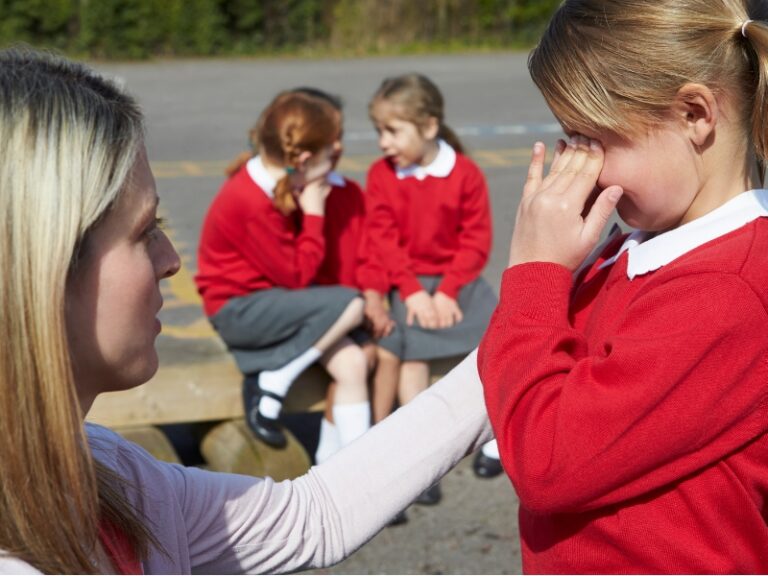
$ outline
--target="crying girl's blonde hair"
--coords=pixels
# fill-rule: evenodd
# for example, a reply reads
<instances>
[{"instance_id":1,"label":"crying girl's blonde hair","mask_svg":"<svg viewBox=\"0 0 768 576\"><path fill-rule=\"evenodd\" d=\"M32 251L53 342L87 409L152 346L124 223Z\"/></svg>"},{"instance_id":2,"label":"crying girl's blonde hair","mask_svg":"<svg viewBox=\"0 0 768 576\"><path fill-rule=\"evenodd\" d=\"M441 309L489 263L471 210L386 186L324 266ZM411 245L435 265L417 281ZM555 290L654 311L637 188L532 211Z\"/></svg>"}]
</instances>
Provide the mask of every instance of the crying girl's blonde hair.
<instances>
[{"instance_id":1,"label":"crying girl's blonde hair","mask_svg":"<svg viewBox=\"0 0 768 576\"><path fill-rule=\"evenodd\" d=\"M538 46L532 52L529 59L530 73L553 112L567 129L575 132L603 130L626 136L637 135L661 123L679 89L686 83L701 83L730 101L744 130L745 154L753 150L763 179L768 155L768 3L764 0L566 0L554 15Z\"/></svg>"}]
</instances>

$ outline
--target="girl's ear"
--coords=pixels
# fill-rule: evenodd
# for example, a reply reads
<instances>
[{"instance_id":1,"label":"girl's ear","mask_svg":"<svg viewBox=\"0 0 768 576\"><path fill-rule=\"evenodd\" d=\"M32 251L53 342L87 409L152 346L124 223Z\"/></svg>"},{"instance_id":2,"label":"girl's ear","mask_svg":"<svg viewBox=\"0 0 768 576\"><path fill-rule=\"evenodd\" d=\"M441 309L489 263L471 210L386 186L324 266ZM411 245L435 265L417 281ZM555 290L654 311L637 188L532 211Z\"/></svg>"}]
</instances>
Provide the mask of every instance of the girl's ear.
<instances>
[{"instance_id":1,"label":"girl's ear","mask_svg":"<svg viewBox=\"0 0 768 576\"><path fill-rule=\"evenodd\" d=\"M720 111L717 99L711 90L702 84L688 83L679 89L672 107L674 113L683 120L690 139L696 146L703 146L713 133L719 119Z\"/></svg>"},{"instance_id":2,"label":"girl's ear","mask_svg":"<svg viewBox=\"0 0 768 576\"><path fill-rule=\"evenodd\" d=\"M303 170L306 168L307 163L312 156L311 152L305 150L298 155L297 161L297 165L298 169Z\"/></svg>"},{"instance_id":3,"label":"girl's ear","mask_svg":"<svg viewBox=\"0 0 768 576\"><path fill-rule=\"evenodd\" d=\"M439 121L436 117L430 116L422 127L421 132L422 136L427 140L433 140L437 138L439 131L440 125Z\"/></svg>"}]
</instances>

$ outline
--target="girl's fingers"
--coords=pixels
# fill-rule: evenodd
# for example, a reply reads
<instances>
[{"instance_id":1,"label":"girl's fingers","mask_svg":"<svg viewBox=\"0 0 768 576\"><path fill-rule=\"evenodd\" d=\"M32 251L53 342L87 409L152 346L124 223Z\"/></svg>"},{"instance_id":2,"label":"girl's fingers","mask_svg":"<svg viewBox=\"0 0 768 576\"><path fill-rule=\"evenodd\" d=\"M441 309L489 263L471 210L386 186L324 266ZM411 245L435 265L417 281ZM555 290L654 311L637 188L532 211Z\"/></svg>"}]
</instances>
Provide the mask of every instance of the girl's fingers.
<instances>
[{"instance_id":1,"label":"girl's fingers","mask_svg":"<svg viewBox=\"0 0 768 576\"><path fill-rule=\"evenodd\" d=\"M576 135L563 154L558 173L552 178L548 177L545 182L547 186L553 193L566 194L574 198L574 205L578 205L581 209L587 202L597 183L603 163L603 152L598 142ZM569 155L568 151L573 151Z\"/></svg>"},{"instance_id":2,"label":"girl's fingers","mask_svg":"<svg viewBox=\"0 0 768 576\"><path fill-rule=\"evenodd\" d=\"M582 231L582 237L587 241L594 244L599 238L602 231L605 227L623 193L623 189L619 186L609 186L598 195L591 209L584 220L584 225Z\"/></svg>"},{"instance_id":3,"label":"girl's fingers","mask_svg":"<svg viewBox=\"0 0 768 576\"><path fill-rule=\"evenodd\" d=\"M409 308L407 311L406 319L406 323L408 326L412 326L414 321L415 315L413 311Z\"/></svg>"},{"instance_id":4,"label":"girl's fingers","mask_svg":"<svg viewBox=\"0 0 768 576\"><path fill-rule=\"evenodd\" d=\"M575 142L575 137L571 137L567 143L562 139L558 141L557 146L560 149L558 153L551 164L549 174L545 180L550 181L562 173L569 164L577 149Z\"/></svg>"},{"instance_id":5,"label":"girl's fingers","mask_svg":"<svg viewBox=\"0 0 768 576\"><path fill-rule=\"evenodd\" d=\"M559 159L566 147L566 142L562 139L558 139L555 146L554 150L553 157L550 167L555 165L559 160Z\"/></svg>"},{"instance_id":6,"label":"girl's fingers","mask_svg":"<svg viewBox=\"0 0 768 576\"><path fill-rule=\"evenodd\" d=\"M561 194L569 192L573 181L583 168L589 148L582 140L581 136L574 136L570 140L559 157L557 164L553 164L549 174L544 181L544 186L554 193Z\"/></svg>"},{"instance_id":7,"label":"girl's fingers","mask_svg":"<svg viewBox=\"0 0 768 576\"><path fill-rule=\"evenodd\" d=\"M546 151L545 145L541 142L536 142L533 147L531 160L528 171L526 182L523 191L523 197L529 196L538 190L542 182Z\"/></svg>"}]
</instances>

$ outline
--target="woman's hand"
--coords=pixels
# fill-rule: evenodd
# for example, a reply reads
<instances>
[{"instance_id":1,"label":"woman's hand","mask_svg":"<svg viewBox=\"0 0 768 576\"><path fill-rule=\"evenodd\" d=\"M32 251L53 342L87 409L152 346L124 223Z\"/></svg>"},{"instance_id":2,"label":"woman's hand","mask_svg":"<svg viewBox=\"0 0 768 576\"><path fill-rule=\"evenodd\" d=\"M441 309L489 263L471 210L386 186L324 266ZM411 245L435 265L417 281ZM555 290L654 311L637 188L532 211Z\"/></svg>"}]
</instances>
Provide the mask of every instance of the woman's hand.
<instances>
[{"instance_id":1,"label":"woman's hand","mask_svg":"<svg viewBox=\"0 0 768 576\"><path fill-rule=\"evenodd\" d=\"M384 304L384 297L378 292L371 290L365 290L364 295L365 304L364 311L365 318L373 337L377 340L390 334L396 324L391 318L387 309Z\"/></svg>"},{"instance_id":2,"label":"woman's hand","mask_svg":"<svg viewBox=\"0 0 768 576\"><path fill-rule=\"evenodd\" d=\"M540 141L535 144L522 199L519 206L511 244L509 265L538 261L558 263L573 271L577 268L599 241L601 233L623 192L619 186L611 186L601 191L595 187L604 162L604 152L600 142L575 135L567 146L560 141L549 173L544 179L543 172L546 149Z\"/></svg>"},{"instance_id":3,"label":"woman's hand","mask_svg":"<svg viewBox=\"0 0 768 576\"><path fill-rule=\"evenodd\" d=\"M432 298L425 290L421 290L412 294L405 299L407 314L406 322L408 326L412 326L414 321L418 321L419 325L423 328L428 329L433 329L438 328L438 319Z\"/></svg>"},{"instance_id":4,"label":"woman's hand","mask_svg":"<svg viewBox=\"0 0 768 576\"><path fill-rule=\"evenodd\" d=\"M330 184L326 181L325 176L308 182L298 196L298 202L304 214L311 215L324 216L326 201L331 190Z\"/></svg>"},{"instance_id":5,"label":"woman's hand","mask_svg":"<svg viewBox=\"0 0 768 576\"><path fill-rule=\"evenodd\" d=\"M463 314L456 300L440 291L436 291L432 298L434 307L436 311L439 328L447 328L459 323L463 318Z\"/></svg>"}]
</instances>

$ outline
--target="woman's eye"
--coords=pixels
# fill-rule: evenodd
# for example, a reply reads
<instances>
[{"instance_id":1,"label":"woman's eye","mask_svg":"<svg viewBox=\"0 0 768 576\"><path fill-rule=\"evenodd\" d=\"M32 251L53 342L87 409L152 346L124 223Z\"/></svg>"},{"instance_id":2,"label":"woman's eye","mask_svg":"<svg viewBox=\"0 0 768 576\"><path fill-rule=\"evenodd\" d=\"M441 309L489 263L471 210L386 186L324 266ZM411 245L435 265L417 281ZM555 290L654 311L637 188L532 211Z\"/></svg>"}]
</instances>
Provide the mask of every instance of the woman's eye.
<instances>
[{"instance_id":1,"label":"woman's eye","mask_svg":"<svg viewBox=\"0 0 768 576\"><path fill-rule=\"evenodd\" d=\"M157 236L160 231L164 230L166 223L166 219L161 217L155 217L149 227L145 231L144 236L148 239L153 239Z\"/></svg>"}]
</instances>

